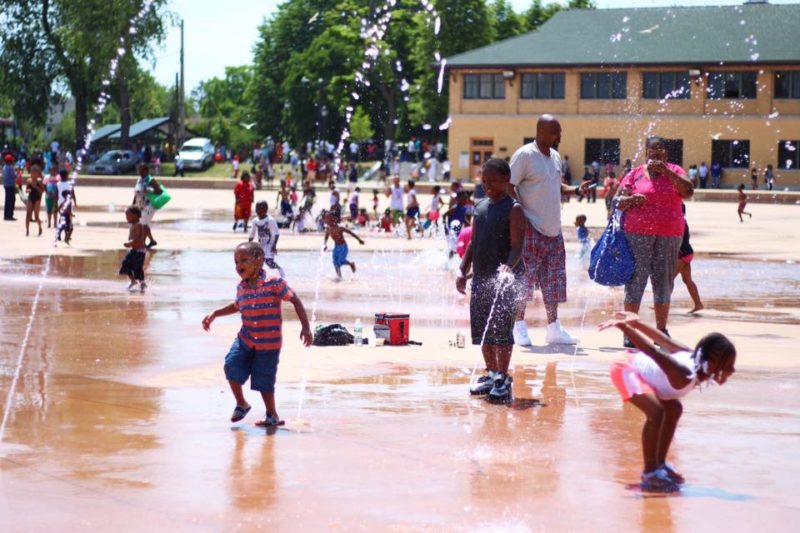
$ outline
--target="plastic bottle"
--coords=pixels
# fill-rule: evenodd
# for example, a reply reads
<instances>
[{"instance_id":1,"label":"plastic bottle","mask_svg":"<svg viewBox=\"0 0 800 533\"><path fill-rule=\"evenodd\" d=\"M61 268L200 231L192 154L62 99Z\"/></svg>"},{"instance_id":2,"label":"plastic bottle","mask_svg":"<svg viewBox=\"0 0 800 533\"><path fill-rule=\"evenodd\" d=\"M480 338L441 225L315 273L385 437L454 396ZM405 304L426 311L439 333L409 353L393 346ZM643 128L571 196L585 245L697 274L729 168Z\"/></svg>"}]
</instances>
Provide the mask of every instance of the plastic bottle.
<instances>
[{"instance_id":1,"label":"plastic bottle","mask_svg":"<svg viewBox=\"0 0 800 533\"><path fill-rule=\"evenodd\" d=\"M460 331L458 331L456 337L456 346L459 348L465 348L465 339L463 333Z\"/></svg>"},{"instance_id":2,"label":"plastic bottle","mask_svg":"<svg viewBox=\"0 0 800 533\"><path fill-rule=\"evenodd\" d=\"M354 346L362 346L363 331L362 324L360 320L361 319L357 319L354 325L353 332L354 330Z\"/></svg>"}]
</instances>

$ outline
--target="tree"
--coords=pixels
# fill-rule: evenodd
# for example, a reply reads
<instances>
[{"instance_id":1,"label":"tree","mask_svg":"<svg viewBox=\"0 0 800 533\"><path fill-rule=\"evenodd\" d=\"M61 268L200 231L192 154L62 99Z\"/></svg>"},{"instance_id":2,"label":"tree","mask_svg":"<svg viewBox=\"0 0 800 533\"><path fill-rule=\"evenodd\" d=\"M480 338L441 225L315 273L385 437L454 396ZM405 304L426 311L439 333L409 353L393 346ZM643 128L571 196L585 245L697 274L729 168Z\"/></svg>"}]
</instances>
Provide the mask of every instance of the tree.
<instances>
[{"instance_id":1,"label":"tree","mask_svg":"<svg viewBox=\"0 0 800 533\"><path fill-rule=\"evenodd\" d=\"M504 40L526 32L527 26L525 18L515 12L511 4L505 0L496 0L489 6L494 22L494 33L498 40Z\"/></svg>"},{"instance_id":2,"label":"tree","mask_svg":"<svg viewBox=\"0 0 800 533\"><path fill-rule=\"evenodd\" d=\"M439 65L436 64L434 56L436 51L444 58L489 44L494 41L494 33L487 6L483 0L436 0L435 5L441 19L441 32L436 36L425 13L417 14L416 39L417 45L412 53L415 77L409 105L410 124L417 127L427 124L435 127L444 122L448 114L448 76L444 75L441 93L438 92Z\"/></svg>"},{"instance_id":3,"label":"tree","mask_svg":"<svg viewBox=\"0 0 800 533\"><path fill-rule=\"evenodd\" d=\"M225 78L215 78L202 82L192 95L198 106L200 116L204 119L198 128L216 141L238 149L255 141L257 132L253 131L251 102L249 96L253 82L253 67L249 65L225 68Z\"/></svg>"},{"instance_id":4,"label":"tree","mask_svg":"<svg viewBox=\"0 0 800 533\"><path fill-rule=\"evenodd\" d=\"M354 111L350 126L351 138L354 141L359 142L369 140L374 137L374 131L371 124L370 116L365 112L363 108L359 106Z\"/></svg>"},{"instance_id":5,"label":"tree","mask_svg":"<svg viewBox=\"0 0 800 533\"><path fill-rule=\"evenodd\" d=\"M158 11L167 0L156 0L132 33L129 23L142 7L142 0L4 0L4 14L11 13L11 24L3 28L3 40L13 45L3 50L3 64L10 64L18 83L37 94L22 99L25 103L22 110L43 124L53 80L63 80L75 100L76 142L81 147L87 134L90 108L112 82L109 64L122 48L128 57L149 55L151 43L163 39L165 14ZM123 61L119 71L121 76L126 76L131 70Z\"/></svg>"},{"instance_id":6,"label":"tree","mask_svg":"<svg viewBox=\"0 0 800 533\"><path fill-rule=\"evenodd\" d=\"M526 31L534 31L547 21L558 12L565 9L596 9L595 3L591 0L569 0L566 7L558 3L550 3L543 7L541 0L534 0L532 4L523 16L526 22Z\"/></svg>"}]
</instances>

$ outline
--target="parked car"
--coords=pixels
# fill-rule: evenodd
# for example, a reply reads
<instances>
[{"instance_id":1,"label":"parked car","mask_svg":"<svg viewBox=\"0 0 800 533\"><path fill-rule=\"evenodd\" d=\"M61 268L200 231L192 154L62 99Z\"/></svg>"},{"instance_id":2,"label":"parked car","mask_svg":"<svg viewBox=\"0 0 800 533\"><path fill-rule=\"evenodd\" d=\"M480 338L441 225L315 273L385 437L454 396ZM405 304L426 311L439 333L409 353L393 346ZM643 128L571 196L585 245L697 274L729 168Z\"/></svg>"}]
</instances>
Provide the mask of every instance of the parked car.
<instances>
[{"instance_id":1,"label":"parked car","mask_svg":"<svg viewBox=\"0 0 800 533\"><path fill-rule=\"evenodd\" d=\"M184 169L204 170L209 167L214 163L214 146L210 139L204 138L192 138L184 143L179 150L177 157L181 159L183 163Z\"/></svg>"},{"instance_id":2,"label":"parked car","mask_svg":"<svg viewBox=\"0 0 800 533\"><path fill-rule=\"evenodd\" d=\"M109 150L101 155L100 158L89 166L89 172L93 174L111 174L136 173L137 165L141 162L141 158L138 153L130 150Z\"/></svg>"}]
</instances>

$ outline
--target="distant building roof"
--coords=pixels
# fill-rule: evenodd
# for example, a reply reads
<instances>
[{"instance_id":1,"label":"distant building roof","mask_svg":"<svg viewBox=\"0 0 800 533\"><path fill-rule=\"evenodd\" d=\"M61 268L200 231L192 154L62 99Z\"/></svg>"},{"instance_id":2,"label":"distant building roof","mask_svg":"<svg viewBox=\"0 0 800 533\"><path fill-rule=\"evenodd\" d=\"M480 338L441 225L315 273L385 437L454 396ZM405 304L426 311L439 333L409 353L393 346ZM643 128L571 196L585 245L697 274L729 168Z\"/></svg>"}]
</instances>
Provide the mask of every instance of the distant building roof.
<instances>
[{"instance_id":1,"label":"distant building roof","mask_svg":"<svg viewBox=\"0 0 800 533\"><path fill-rule=\"evenodd\" d=\"M145 119L131 125L129 131L129 136L132 140L136 138L162 126L170 121L170 117L161 117L157 118ZM121 128L109 136L110 139L121 139Z\"/></svg>"},{"instance_id":2,"label":"distant building roof","mask_svg":"<svg viewBox=\"0 0 800 533\"><path fill-rule=\"evenodd\" d=\"M680 64L691 65L767 63L800 63L800 4L787 5L749 4L732 6L606 9L593 10L577 9L561 11L535 31L447 58L448 67L459 68L583 65L587 66Z\"/></svg>"},{"instance_id":3,"label":"distant building roof","mask_svg":"<svg viewBox=\"0 0 800 533\"><path fill-rule=\"evenodd\" d=\"M119 131L121 127L121 124L110 124L103 126L97 130L92 138L92 143L97 142L102 140Z\"/></svg>"}]
</instances>

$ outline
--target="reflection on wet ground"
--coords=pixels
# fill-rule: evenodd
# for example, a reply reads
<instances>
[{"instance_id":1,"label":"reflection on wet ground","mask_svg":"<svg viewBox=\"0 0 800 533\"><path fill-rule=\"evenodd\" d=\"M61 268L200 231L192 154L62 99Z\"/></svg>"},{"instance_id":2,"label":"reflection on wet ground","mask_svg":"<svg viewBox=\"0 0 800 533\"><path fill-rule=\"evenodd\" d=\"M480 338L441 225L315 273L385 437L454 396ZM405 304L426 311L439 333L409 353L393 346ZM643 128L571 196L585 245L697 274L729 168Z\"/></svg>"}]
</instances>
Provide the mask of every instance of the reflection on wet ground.
<instances>
[{"instance_id":1,"label":"reflection on wet ground","mask_svg":"<svg viewBox=\"0 0 800 533\"><path fill-rule=\"evenodd\" d=\"M232 426L226 419L233 401L221 389L140 387L111 376L141 362L131 354L114 354L114 363L96 366L85 360L79 369L60 363L58 349L51 356L28 360L0 461L10 512L0 519L16 529L42 529L74 516L87 516L116 530L133 530L150 525L182 529L226 529L250 525L318 529L380 528L473 530L485 528L612 531L627 530L685 531L713 527L744 531L754 515L767 530L785 529L785 519L797 511L793 490L798 472L796 454L798 439L795 414L800 406L796 373L737 373L735 386L705 390L689 398L672 455L689 480L681 496L664 499L625 489L639 477L641 414L619 402L603 368L585 363L518 365L513 372L516 409L468 397L469 368L376 366L372 375L351 379L321 380L308 384L304 421L290 419L285 429L267 432L248 423ZM297 384L282 384L278 389L285 414L300 397ZM38 498L36 485L47 487L48 512L23 514Z\"/></svg>"},{"instance_id":2,"label":"reflection on wet ground","mask_svg":"<svg viewBox=\"0 0 800 533\"><path fill-rule=\"evenodd\" d=\"M289 425L270 434L251 425L263 412L259 401L244 424L228 423L233 402L222 377L220 341L199 332L201 315L233 297L236 280L230 253L158 251L150 255L151 293L128 294L116 274L122 251L86 257L51 256L47 279L39 276L46 258L6 263L0 270L2 344L0 390L7 391L17 370L20 377L10 403L0 397L9 421L0 443L0 485L4 494L1 530L45 530L71 523L120 531L223 529L267 526L276 528L406 530L544 529L549 530L784 530L799 513L793 493L800 470L800 435L796 417L800 404L797 371L738 370L728 386L699 391L689 397L671 457L690 480L681 497L651 498L625 488L639 477L641 415L620 403L607 377L607 365L581 358L555 363L546 349L528 351L514 370L514 405L494 406L466 394L472 369L437 363L434 351L425 364L374 363L368 347L358 369L345 368L346 378L311 378L303 391L298 382L278 379L279 406ZM415 324L466 327L467 300L456 295L442 252L352 254L360 266L357 281L334 282L330 257L309 252L281 253L278 258L308 306L312 307L317 265L323 262L320 320L347 321L385 309L410 312ZM790 265L700 259L694 264L705 300L718 314L797 324L798 282ZM562 313L565 323L594 323L621 304L621 293L584 283L570 257L571 303ZM30 319L32 300L41 281L42 290L24 359L17 356ZM732 292L729 281L746 272L750 276ZM713 303L733 298L742 303L725 310ZM310 351L314 364L326 358L324 348ZM173 378L175 371L199 370L182 381ZM216 326L234 332L237 320ZM302 421L293 417L303 396ZM213 367L211 382L203 373Z\"/></svg>"},{"instance_id":3,"label":"reflection on wet ground","mask_svg":"<svg viewBox=\"0 0 800 533\"><path fill-rule=\"evenodd\" d=\"M353 279L347 271L343 282L336 281L329 252L285 252L278 254L277 260L287 273L287 279L308 306L314 299L317 274L321 271L321 298L317 303L317 315L322 322L352 322L356 317L369 318L377 311L400 311L410 313L417 325L468 327L468 298L460 296L454 289L456 260L448 261L444 249L433 249L417 252L383 251L361 252L351 247L350 257L358 266L358 275ZM706 308L702 314L714 318L800 325L800 280L795 263L708 258L697 258L693 263L693 272ZM169 305L190 302L205 308L230 297L237 280L232 267L232 253L196 250L180 251L155 251L150 254L147 272L153 286L151 298ZM117 292L123 283L116 274L124 251L99 253L86 257L52 256L48 283L83 291ZM595 324L623 306L622 288L605 288L592 283L581 269L574 254L568 254L569 303L559 309L561 321L569 325ZM38 283L45 258L38 257L0 265L0 276L16 283ZM691 320L680 312L691 307L691 301L682 282L676 279L672 320ZM531 312L526 316L532 326L545 326L543 312ZM652 298L648 290L642 302L643 307L651 305ZM541 307L540 300L530 306ZM81 298L92 297L82 293Z\"/></svg>"}]
</instances>

